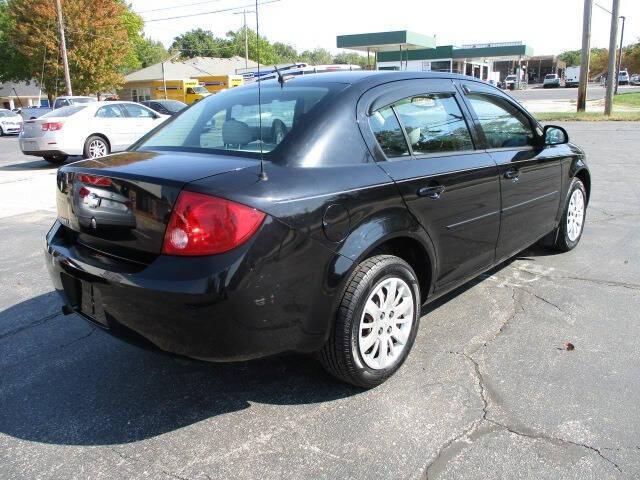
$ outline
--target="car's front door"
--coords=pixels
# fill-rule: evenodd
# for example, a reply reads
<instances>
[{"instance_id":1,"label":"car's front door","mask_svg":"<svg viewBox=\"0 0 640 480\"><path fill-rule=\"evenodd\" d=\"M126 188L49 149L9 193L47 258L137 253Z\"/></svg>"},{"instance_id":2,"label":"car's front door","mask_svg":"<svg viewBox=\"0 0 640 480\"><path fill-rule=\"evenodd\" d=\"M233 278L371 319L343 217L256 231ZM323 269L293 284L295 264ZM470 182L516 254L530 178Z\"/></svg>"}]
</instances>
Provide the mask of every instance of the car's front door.
<instances>
[{"instance_id":1,"label":"car's front door","mask_svg":"<svg viewBox=\"0 0 640 480\"><path fill-rule=\"evenodd\" d=\"M497 163L500 176L502 199L501 228L496 253L496 259L507 258L533 243L551 231L556 226L561 196L561 162L567 156L564 148L545 147L542 140L542 132L537 124L513 101L494 89L476 82L461 81L460 85L473 119L477 125L487 151Z\"/></svg>"},{"instance_id":2,"label":"car's front door","mask_svg":"<svg viewBox=\"0 0 640 480\"><path fill-rule=\"evenodd\" d=\"M125 114L120 105L115 103L103 106L97 109L94 119L92 120L93 124L90 133L100 133L106 136L109 140L112 152L121 150L126 147L125 142L128 134L125 119Z\"/></svg>"},{"instance_id":3,"label":"car's front door","mask_svg":"<svg viewBox=\"0 0 640 480\"><path fill-rule=\"evenodd\" d=\"M431 237L437 254L436 290L447 289L468 277L490 266L494 261L495 247L499 232L500 188L496 164L488 154L475 148L474 137L468 127L463 105L457 99L458 93L450 80L411 80L397 83L389 93L389 87L378 87L383 93L372 101L367 114L370 131L377 142L378 150L373 151L378 160L383 152L383 159L377 163L396 183L408 207Z\"/></svg>"}]
</instances>

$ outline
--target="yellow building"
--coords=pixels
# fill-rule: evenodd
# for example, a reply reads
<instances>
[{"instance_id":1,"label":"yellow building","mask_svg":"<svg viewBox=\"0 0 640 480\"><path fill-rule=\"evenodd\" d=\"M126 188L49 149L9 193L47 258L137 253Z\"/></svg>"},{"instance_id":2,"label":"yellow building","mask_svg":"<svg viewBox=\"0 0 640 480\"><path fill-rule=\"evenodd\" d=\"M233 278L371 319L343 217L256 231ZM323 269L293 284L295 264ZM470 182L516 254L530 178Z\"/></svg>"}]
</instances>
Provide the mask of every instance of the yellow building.
<instances>
[{"instance_id":1,"label":"yellow building","mask_svg":"<svg viewBox=\"0 0 640 480\"><path fill-rule=\"evenodd\" d=\"M198 87L204 87L209 93L214 93L243 84L242 76L235 74L239 69L245 69L245 58L236 56L229 58L197 57L181 61L172 61L155 64L125 76L125 85L118 91L118 95L121 100L140 101L168 98L183 101L189 104L206 96L206 92L201 91ZM248 61L249 67L258 67L256 62ZM164 87L166 83L166 98Z\"/></svg>"}]
</instances>

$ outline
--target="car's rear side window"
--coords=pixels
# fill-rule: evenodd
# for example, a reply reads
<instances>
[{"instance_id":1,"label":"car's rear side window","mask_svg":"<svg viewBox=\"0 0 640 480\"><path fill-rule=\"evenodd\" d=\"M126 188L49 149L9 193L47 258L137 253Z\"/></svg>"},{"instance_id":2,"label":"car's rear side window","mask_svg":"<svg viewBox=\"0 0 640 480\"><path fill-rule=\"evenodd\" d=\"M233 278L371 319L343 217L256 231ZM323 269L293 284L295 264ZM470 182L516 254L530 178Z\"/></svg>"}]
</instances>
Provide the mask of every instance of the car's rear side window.
<instances>
[{"instance_id":1,"label":"car's rear side window","mask_svg":"<svg viewBox=\"0 0 640 480\"><path fill-rule=\"evenodd\" d=\"M474 146L464 117L452 94L427 94L409 98L397 103L394 107L403 124L414 155L418 155L442 152L473 150Z\"/></svg>"},{"instance_id":2,"label":"car's rear side window","mask_svg":"<svg viewBox=\"0 0 640 480\"><path fill-rule=\"evenodd\" d=\"M398 157L412 154L419 155L447 152L473 150L474 146L464 117L453 95L449 93L441 94L424 94L411 97L401 100L392 105L376 111L370 118L370 125L380 146L388 158ZM406 145L408 140L410 148Z\"/></svg>"},{"instance_id":3,"label":"car's rear side window","mask_svg":"<svg viewBox=\"0 0 640 480\"><path fill-rule=\"evenodd\" d=\"M370 124L374 134L380 146L387 157L397 157L409 155L409 150L401 127L391 107L385 107L374 112L370 118Z\"/></svg>"},{"instance_id":4,"label":"car's rear side window","mask_svg":"<svg viewBox=\"0 0 640 480\"><path fill-rule=\"evenodd\" d=\"M86 108L86 105L80 105L76 106L68 106L59 108L45 114L39 118L56 117L68 117Z\"/></svg>"}]
</instances>

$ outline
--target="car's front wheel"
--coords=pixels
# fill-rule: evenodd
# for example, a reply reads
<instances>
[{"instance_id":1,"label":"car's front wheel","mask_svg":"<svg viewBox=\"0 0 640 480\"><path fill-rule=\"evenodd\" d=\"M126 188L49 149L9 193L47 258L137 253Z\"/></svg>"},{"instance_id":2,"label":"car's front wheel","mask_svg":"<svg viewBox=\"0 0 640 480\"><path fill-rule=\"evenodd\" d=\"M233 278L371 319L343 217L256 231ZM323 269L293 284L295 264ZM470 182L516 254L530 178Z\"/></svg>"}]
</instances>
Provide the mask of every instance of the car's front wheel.
<instances>
[{"instance_id":1,"label":"car's front wheel","mask_svg":"<svg viewBox=\"0 0 640 480\"><path fill-rule=\"evenodd\" d=\"M560 252L566 252L575 248L578 244L582 235L586 218L587 200L587 194L583 183L579 178L574 178L570 186L561 221L557 228L546 237L541 240L541 245Z\"/></svg>"},{"instance_id":2,"label":"car's front wheel","mask_svg":"<svg viewBox=\"0 0 640 480\"><path fill-rule=\"evenodd\" d=\"M85 159L92 158L97 158L105 156L109 154L110 150L108 142L102 137L98 136L91 136L86 140L84 148L83 156Z\"/></svg>"},{"instance_id":3,"label":"car's front wheel","mask_svg":"<svg viewBox=\"0 0 640 480\"><path fill-rule=\"evenodd\" d=\"M363 261L352 274L337 313L337 317L329 339L318 356L326 370L343 381L362 387L369 388L379 385L397 371L408 356L416 336L421 307L419 284L414 271L403 259L390 255L378 255Z\"/></svg>"}]
</instances>

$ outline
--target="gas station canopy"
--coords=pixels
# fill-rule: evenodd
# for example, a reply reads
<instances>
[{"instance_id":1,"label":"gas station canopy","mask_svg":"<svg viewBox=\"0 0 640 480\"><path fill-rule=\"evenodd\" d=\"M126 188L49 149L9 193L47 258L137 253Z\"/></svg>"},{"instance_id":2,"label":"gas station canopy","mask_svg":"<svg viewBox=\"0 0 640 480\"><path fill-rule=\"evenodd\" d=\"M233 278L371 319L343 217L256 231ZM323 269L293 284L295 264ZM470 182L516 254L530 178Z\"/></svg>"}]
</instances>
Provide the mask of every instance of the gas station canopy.
<instances>
[{"instance_id":1,"label":"gas station canopy","mask_svg":"<svg viewBox=\"0 0 640 480\"><path fill-rule=\"evenodd\" d=\"M431 49L436 47L436 41L434 36L428 36L409 31L404 30L400 31L380 32L344 35L337 36L337 47L342 48L367 52L379 52L405 50Z\"/></svg>"}]
</instances>

